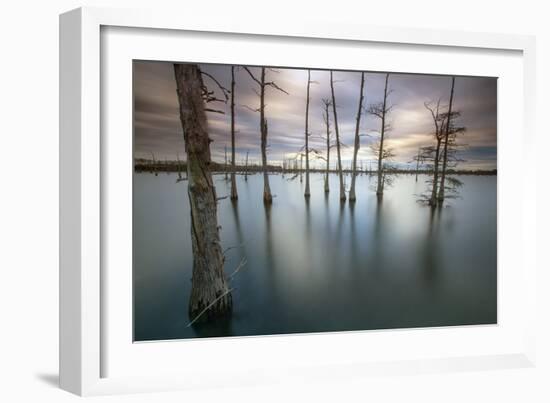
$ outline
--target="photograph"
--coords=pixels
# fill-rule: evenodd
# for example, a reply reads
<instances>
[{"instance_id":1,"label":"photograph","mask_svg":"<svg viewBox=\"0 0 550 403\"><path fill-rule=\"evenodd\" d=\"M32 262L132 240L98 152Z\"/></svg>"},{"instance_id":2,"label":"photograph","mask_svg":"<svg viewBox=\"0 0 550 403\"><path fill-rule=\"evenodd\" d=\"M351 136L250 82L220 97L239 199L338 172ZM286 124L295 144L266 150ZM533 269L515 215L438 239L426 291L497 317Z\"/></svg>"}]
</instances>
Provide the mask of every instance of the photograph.
<instances>
[{"instance_id":1,"label":"photograph","mask_svg":"<svg viewBox=\"0 0 550 403\"><path fill-rule=\"evenodd\" d=\"M205 338L280 335L497 324L497 77L426 74L398 71L344 70L295 66L261 66L195 63L182 61L132 60L133 112L132 262L133 342Z\"/></svg>"}]
</instances>

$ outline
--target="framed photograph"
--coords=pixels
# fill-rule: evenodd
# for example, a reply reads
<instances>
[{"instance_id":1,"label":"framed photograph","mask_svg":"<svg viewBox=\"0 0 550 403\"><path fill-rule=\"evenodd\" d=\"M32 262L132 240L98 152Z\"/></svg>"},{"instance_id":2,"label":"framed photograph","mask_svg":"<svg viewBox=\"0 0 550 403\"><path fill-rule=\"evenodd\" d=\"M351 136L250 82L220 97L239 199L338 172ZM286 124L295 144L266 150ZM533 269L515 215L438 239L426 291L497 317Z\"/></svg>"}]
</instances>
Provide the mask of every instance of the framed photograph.
<instances>
[{"instance_id":1,"label":"framed photograph","mask_svg":"<svg viewBox=\"0 0 550 403\"><path fill-rule=\"evenodd\" d=\"M234 27L222 20L200 21L181 14L82 8L60 17L60 156L60 381L62 388L83 395L279 382L297 377L315 379L359 376L534 366L534 316L536 269L528 234L534 227L534 216L518 186L529 189L534 179L522 176L516 166L527 166L533 143L534 39L526 36L379 28L309 23L283 29L275 23Z\"/></svg>"}]
</instances>

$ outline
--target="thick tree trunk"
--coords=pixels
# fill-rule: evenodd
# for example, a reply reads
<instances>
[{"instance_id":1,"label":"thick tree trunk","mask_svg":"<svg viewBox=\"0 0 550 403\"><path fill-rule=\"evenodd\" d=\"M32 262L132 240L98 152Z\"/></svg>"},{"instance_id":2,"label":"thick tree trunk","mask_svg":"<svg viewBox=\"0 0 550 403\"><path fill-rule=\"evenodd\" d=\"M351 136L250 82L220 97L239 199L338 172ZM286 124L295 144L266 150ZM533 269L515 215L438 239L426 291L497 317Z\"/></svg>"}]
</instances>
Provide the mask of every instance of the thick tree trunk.
<instances>
[{"instance_id":1,"label":"thick tree trunk","mask_svg":"<svg viewBox=\"0 0 550 403\"><path fill-rule=\"evenodd\" d=\"M261 67L261 72L260 99L260 119L261 141L261 150L263 170L264 182L264 187L263 198L264 204L272 204L272 196L270 188L268 172L267 151L267 144L268 128L267 121L265 118L265 67Z\"/></svg>"},{"instance_id":2,"label":"thick tree trunk","mask_svg":"<svg viewBox=\"0 0 550 403\"><path fill-rule=\"evenodd\" d=\"M326 164L326 173L325 178L324 189L325 193L329 193L330 189L329 185L330 163L330 134L329 111L329 104L328 101L325 105L326 127Z\"/></svg>"},{"instance_id":3,"label":"thick tree trunk","mask_svg":"<svg viewBox=\"0 0 550 403\"><path fill-rule=\"evenodd\" d=\"M231 200L237 200L238 198L236 179L235 146L235 70L235 66L231 66L231 79L232 77L231 86L231 197L230 195Z\"/></svg>"},{"instance_id":4,"label":"thick tree trunk","mask_svg":"<svg viewBox=\"0 0 550 403\"><path fill-rule=\"evenodd\" d=\"M306 198L310 198L310 192L309 157L309 134L308 130L309 112L310 88L310 82L311 84L310 75L310 70L308 70L308 76L307 89L306 100L305 123L305 148L306 170L306 182L304 195Z\"/></svg>"},{"instance_id":5,"label":"thick tree trunk","mask_svg":"<svg viewBox=\"0 0 550 403\"><path fill-rule=\"evenodd\" d=\"M352 174L350 191L349 198L350 202L354 202L356 199L355 189L356 177L357 157L358 151L360 147L360 138L359 133L362 108L363 99L364 79L364 72L362 72L361 75L360 93L358 110L356 119L356 123L354 145L354 150L352 166Z\"/></svg>"},{"instance_id":6,"label":"thick tree trunk","mask_svg":"<svg viewBox=\"0 0 550 403\"><path fill-rule=\"evenodd\" d=\"M387 73L385 80L384 97L383 102L381 124L381 131L379 148L378 163L378 176L377 189L376 194L380 196L383 194L384 186L383 179L384 181L383 168L383 151L384 143L385 127L385 123L387 103L387 91L388 85L389 73Z\"/></svg>"},{"instance_id":7,"label":"thick tree trunk","mask_svg":"<svg viewBox=\"0 0 550 403\"><path fill-rule=\"evenodd\" d=\"M443 203L445 196L445 182L447 163L447 157L449 137L451 120L452 107L454 92L455 81L455 77L453 75L451 89L447 119L446 125L445 140L443 154L443 159L440 188L439 186L438 202L441 204Z\"/></svg>"},{"instance_id":8,"label":"thick tree trunk","mask_svg":"<svg viewBox=\"0 0 550 403\"><path fill-rule=\"evenodd\" d=\"M229 314L232 309L232 299L223 269L224 261L220 240L217 218L217 205L216 194L210 170L210 161L209 138L207 130L207 122L202 95L202 80L200 70L196 64L174 64L181 121L187 154L188 186L188 194L191 212L191 231L193 258L192 286L188 312L191 322L201 315L198 321L202 321Z\"/></svg>"},{"instance_id":9,"label":"thick tree trunk","mask_svg":"<svg viewBox=\"0 0 550 403\"><path fill-rule=\"evenodd\" d=\"M333 73L334 72L330 71L330 80L332 100L333 111L334 117L334 122L336 138L337 151L338 169L339 178L340 184L340 200L345 202L346 198L344 180L342 170L340 141L338 124L336 106L334 87L333 78Z\"/></svg>"}]
</instances>

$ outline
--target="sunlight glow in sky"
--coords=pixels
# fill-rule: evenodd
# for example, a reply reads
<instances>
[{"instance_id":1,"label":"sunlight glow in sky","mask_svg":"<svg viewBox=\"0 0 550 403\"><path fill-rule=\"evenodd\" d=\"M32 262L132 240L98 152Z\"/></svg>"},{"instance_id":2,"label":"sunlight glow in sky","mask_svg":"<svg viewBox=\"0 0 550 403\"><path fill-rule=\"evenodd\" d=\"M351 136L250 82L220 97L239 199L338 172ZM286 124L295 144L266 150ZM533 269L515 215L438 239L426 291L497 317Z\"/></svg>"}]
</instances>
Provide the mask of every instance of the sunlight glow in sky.
<instances>
[{"instance_id":1,"label":"sunlight glow in sky","mask_svg":"<svg viewBox=\"0 0 550 403\"><path fill-rule=\"evenodd\" d=\"M178 113L178 103L172 62L134 62L134 101L135 157L151 158L152 151L157 159L175 160L177 154L185 161L184 141ZM387 134L386 143L396 153L393 163L402 168L413 167L412 160L419 148L433 143L433 125L431 116L424 106L424 102L441 100L442 105L446 105L449 99L451 80L449 76L402 74L391 74L389 80L391 91L388 102L394 107L388 117L392 130ZM462 112L457 123L468 129L459 138L459 142L467 146L460 156L466 162L461 162L457 169L497 169L497 79L480 77L456 77L453 110ZM289 96L269 87L266 92L266 117L268 121L268 159L271 164L281 164L281 160L294 157L304 145L304 140L307 70L278 68L278 72L268 71L266 81L274 81L289 93ZM248 150L250 163L260 163L259 114L244 107L259 108L259 98L254 91L258 87L242 68L236 72L236 163L242 163ZM346 147L342 148L343 167L349 167L353 156L353 143L360 85L360 73L335 71L334 77L340 136ZM329 71L312 70L311 74L310 105L309 117L310 147L325 155L326 142L318 136L325 135L326 128L322 116L323 109L322 98L330 98ZM225 114L208 113L212 160L224 162L224 147L230 148L230 123L229 104L219 103L214 108L225 110ZM361 146L357 158L367 167L370 160L374 165L374 156L368 144L377 141L380 119L366 113L361 117ZM364 106L382 101L385 73L365 73ZM230 65L200 65L202 70L212 75L226 87L230 87ZM312 167L324 167L325 161L312 158ZM205 83L213 90L218 90L206 76ZM336 150L331 151L331 163L336 163ZM331 113L331 130L334 135L333 118ZM250 68L253 73L259 73L259 68Z\"/></svg>"}]
</instances>

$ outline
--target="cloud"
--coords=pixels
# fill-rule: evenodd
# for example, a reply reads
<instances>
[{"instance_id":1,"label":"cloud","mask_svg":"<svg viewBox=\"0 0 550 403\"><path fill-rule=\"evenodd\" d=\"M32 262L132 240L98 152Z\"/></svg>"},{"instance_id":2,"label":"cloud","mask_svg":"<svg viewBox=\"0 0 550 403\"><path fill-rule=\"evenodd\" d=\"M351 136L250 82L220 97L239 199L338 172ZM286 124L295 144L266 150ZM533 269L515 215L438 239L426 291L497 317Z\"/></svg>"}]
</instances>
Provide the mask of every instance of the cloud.
<instances>
[{"instance_id":1,"label":"cloud","mask_svg":"<svg viewBox=\"0 0 550 403\"><path fill-rule=\"evenodd\" d=\"M135 146L135 156L150 156L152 151L160 159L174 159L177 154L184 156L184 144L179 116L173 65L167 62L135 61L133 74ZM449 96L451 79L447 76L408 74L390 74L389 79L389 103L394 106L387 120L393 129L388 133L387 144L395 149L395 163L408 164L419 148L433 141L433 121L423 102L441 100L442 108L446 107ZM457 123L468 128L460 140L469 145L462 153L462 168L496 168L497 118L497 79L478 77L456 77L454 108L462 113ZM307 69L266 69L266 80L274 82L290 94L285 94L272 88L266 90L266 117L268 121L268 159L278 163L286 156L295 155L304 145ZM247 109L245 105L253 109L259 108L258 86L243 68L237 68L236 73L236 154L239 161L249 152L251 161L260 159L259 113ZM335 71L333 75L341 141L350 146L341 149L345 167L351 160L359 96L360 72ZM325 134L326 128L322 115L323 109L322 99L331 97L329 71L311 70L311 76L309 126L311 146L324 154L326 143L319 137ZM208 120L212 158L221 162L224 158L224 148L230 146L230 120L229 105L220 103L214 107L225 111L224 115L208 113ZM380 128L380 119L364 112L360 124L361 142L359 158L366 162L375 158L368 145L377 139L377 132ZM385 74L366 72L365 77L364 106L381 102L383 98ZM226 65L202 64L201 69L213 76L225 87L230 87L231 67ZM205 83L213 90L218 91L217 86L206 76ZM252 74L259 75L260 68L251 67ZM322 165L324 161L314 160L313 165ZM334 124L331 108L330 123Z\"/></svg>"}]
</instances>

